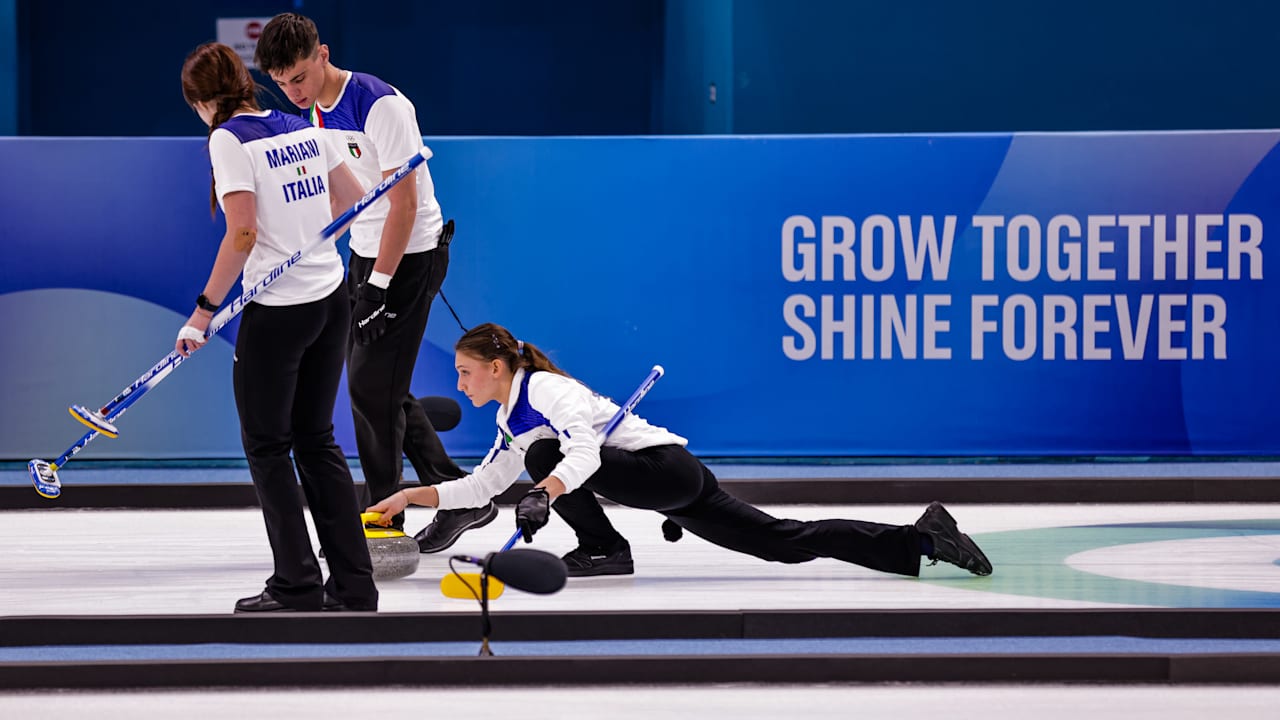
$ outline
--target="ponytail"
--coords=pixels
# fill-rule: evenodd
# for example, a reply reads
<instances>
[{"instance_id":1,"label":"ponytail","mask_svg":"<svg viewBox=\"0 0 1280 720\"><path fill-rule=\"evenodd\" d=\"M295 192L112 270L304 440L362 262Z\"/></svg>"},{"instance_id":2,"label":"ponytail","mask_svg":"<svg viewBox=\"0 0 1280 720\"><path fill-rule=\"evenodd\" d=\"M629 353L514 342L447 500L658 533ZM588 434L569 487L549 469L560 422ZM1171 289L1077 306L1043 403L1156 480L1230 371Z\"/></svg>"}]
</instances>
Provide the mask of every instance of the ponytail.
<instances>
[{"instance_id":1,"label":"ponytail","mask_svg":"<svg viewBox=\"0 0 1280 720\"><path fill-rule=\"evenodd\" d=\"M216 109L210 124L207 138L211 138L214 131L227 121L242 104L239 98L228 96L222 96L217 99ZM216 217L217 201L216 180L212 175L211 168L210 191L210 205L211 215Z\"/></svg>"},{"instance_id":2,"label":"ponytail","mask_svg":"<svg viewBox=\"0 0 1280 720\"><path fill-rule=\"evenodd\" d=\"M181 75L183 95L188 104L194 106L197 102L214 103L214 113L209 126L209 137L239 109L260 110L256 97L257 86L247 68L236 53L228 46L218 43L206 43L197 47L185 60ZM217 202L215 182L211 176L210 189L210 202L211 214L216 216Z\"/></svg>"},{"instance_id":3,"label":"ponytail","mask_svg":"<svg viewBox=\"0 0 1280 720\"><path fill-rule=\"evenodd\" d=\"M455 345L455 350L487 362L498 359L506 363L513 373L522 368L529 372L544 371L570 377L567 373L554 364L545 353L531 343L517 340L508 329L493 323L484 323L473 328L465 333Z\"/></svg>"}]
</instances>

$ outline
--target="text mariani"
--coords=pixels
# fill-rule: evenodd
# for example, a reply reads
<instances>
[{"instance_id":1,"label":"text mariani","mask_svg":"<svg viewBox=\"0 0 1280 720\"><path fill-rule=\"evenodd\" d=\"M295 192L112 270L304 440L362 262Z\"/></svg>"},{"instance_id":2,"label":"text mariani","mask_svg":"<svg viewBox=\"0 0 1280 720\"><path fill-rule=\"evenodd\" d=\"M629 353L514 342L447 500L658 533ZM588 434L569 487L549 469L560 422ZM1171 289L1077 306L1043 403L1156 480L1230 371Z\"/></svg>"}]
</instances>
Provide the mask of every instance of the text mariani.
<instances>
[{"instance_id":1,"label":"text mariani","mask_svg":"<svg viewBox=\"0 0 1280 720\"><path fill-rule=\"evenodd\" d=\"M871 215L859 222L843 216L789 216L781 227L781 272L788 283L814 283L809 292L790 293L784 300L782 350L788 359L952 359L959 352L976 361L999 354L1014 360L1223 359L1227 356L1227 303L1213 292L1188 292L1190 281L1255 281L1263 278L1262 221L1252 214L1208 215L1060 215L1044 220L1028 215L974 215L972 237L979 255L977 278L951 278L957 217ZM965 295L930 292L915 295L878 291L874 284L892 280L929 283L930 291L950 280L964 287ZM981 283L998 281L1007 289L1010 283L1036 283L1036 292L983 293ZM951 335L955 326L969 327L967 339ZM855 286L859 293L832 292ZM1171 292L1160 292L1159 283L1167 283ZM1059 293L1044 289L1061 283Z\"/></svg>"}]
</instances>

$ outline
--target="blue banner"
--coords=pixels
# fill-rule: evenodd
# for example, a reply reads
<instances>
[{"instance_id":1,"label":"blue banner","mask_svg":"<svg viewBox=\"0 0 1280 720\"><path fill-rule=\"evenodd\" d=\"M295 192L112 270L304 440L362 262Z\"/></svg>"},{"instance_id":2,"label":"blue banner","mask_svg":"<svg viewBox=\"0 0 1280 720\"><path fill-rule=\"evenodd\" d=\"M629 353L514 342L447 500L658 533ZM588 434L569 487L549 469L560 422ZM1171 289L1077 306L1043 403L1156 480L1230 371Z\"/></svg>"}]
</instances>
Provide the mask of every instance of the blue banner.
<instances>
[{"instance_id":1,"label":"blue banner","mask_svg":"<svg viewBox=\"0 0 1280 720\"><path fill-rule=\"evenodd\" d=\"M1269 362L1279 349L1269 314L1280 290L1265 278L1266 228L1276 222L1280 183L1275 131L1201 133L912 135L900 136L429 139L432 172L444 211L459 224L444 293L465 325L498 321L601 392L623 399L656 363L668 372L638 410L691 440L691 449L705 456L1280 455L1279 384ZM0 458L54 455L79 436L65 406L103 403L167 352L212 263L222 226L208 217L207 163L201 139L18 139L0 140L0 154L13 180L0 190L10 241L0 279L0 390L23 411L5 416ZM121 420L121 439L97 441L83 457L234 457L240 454L227 346L190 360ZM493 441L492 407L473 409L454 389L452 345L462 330L437 300L415 377L415 392L456 396L464 405L464 422L443 440L459 456L480 456ZM341 401L336 418L340 443L354 456L348 406Z\"/></svg>"}]
</instances>

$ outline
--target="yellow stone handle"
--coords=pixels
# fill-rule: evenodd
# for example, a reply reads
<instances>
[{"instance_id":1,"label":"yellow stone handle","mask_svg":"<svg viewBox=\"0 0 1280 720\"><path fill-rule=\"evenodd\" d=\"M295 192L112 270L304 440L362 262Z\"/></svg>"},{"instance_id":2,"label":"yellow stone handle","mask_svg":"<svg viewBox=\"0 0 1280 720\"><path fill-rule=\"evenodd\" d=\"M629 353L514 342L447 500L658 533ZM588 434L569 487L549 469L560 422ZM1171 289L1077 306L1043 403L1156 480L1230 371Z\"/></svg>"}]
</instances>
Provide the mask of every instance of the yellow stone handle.
<instances>
[{"instance_id":1,"label":"yellow stone handle","mask_svg":"<svg viewBox=\"0 0 1280 720\"><path fill-rule=\"evenodd\" d=\"M372 512L361 513L361 522L364 527L364 534L366 538L389 538L406 537L403 531L388 527L369 527L368 524L378 520L382 517L382 513Z\"/></svg>"}]
</instances>

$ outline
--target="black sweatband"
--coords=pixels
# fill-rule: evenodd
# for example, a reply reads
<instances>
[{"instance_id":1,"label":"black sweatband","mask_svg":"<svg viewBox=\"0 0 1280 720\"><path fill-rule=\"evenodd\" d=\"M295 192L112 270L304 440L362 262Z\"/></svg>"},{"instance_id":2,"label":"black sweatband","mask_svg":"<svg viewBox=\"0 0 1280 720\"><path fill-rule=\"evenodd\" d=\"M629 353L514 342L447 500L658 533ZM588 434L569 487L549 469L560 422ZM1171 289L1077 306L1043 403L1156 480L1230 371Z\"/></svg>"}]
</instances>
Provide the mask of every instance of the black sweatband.
<instances>
[{"instance_id":1,"label":"black sweatband","mask_svg":"<svg viewBox=\"0 0 1280 720\"><path fill-rule=\"evenodd\" d=\"M216 313L220 306L212 303L205 294L200 294L196 300L196 306L201 309L211 313Z\"/></svg>"}]
</instances>

